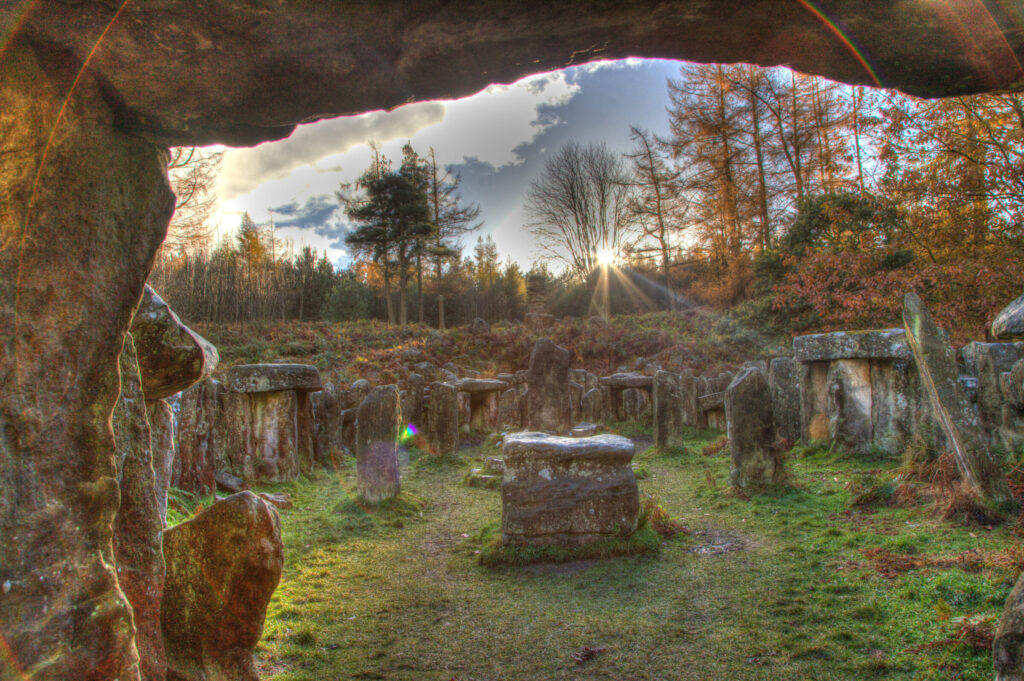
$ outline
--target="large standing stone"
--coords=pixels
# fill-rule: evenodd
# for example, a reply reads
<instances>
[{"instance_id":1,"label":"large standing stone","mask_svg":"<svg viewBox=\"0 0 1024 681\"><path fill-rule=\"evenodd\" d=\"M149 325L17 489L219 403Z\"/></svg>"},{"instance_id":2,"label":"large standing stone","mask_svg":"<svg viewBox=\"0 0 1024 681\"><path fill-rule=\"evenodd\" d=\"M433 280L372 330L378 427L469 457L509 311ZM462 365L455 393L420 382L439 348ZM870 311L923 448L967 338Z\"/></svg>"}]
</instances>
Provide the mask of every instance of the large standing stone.
<instances>
[{"instance_id":1,"label":"large standing stone","mask_svg":"<svg viewBox=\"0 0 1024 681\"><path fill-rule=\"evenodd\" d=\"M738 373L725 391L725 408L729 443L732 460L730 474L731 485L742 488L757 487L777 482L783 477L783 465L773 446L775 434L770 386L764 372L757 368L747 368Z\"/></svg>"},{"instance_id":2,"label":"large standing stone","mask_svg":"<svg viewBox=\"0 0 1024 681\"><path fill-rule=\"evenodd\" d=\"M116 580L112 530L119 499L114 443L110 420L120 389L118 361L126 331L143 291L144 281L173 210L174 198L166 180L166 150L122 130L121 112L112 110L108 83L45 41L23 41L7 32L0 60L0 285L0 551L0 636L6 660L13 656L17 669L32 670L33 681L131 679L139 674L130 607Z\"/></svg>"},{"instance_id":3,"label":"large standing stone","mask_svg":"<svg viewBox=\"0 0 1024 681\"><path fill-rule=\"evenodd\" d=\"M688 425L697 428L707 428L707 423L703 412L700 408L699 401L700 394L698 380L691 369L687 369L680 374L680 389L684 422Z\"/></svg>"},{"instance_id":4,"label":"large standing stone","mask_svg":"<svg viewBox=\"0 0 1024 681\"><path fill-rule=\"evenodd\" d=\"M583 420L592 423L599 423L605 421L604 406L604 394L600 388L594 388L585 392L581 400L581 409Z\"/></svg>"},{"instance_id":5,"label":"large standing stone","mask_svg":"<svg viewBox=\"0 0 1024 681\"><path fill-rule=\"evenodd\" d=\"M212 493L215 488L214 474L215 424L219 408L219 382L208 378L183 392L180 399L177 423L177 448L172 467L171 485L201 497Z\"/></svg>"},{"instance_id":6,"label":"large standing stone","mask_svg":"<svg viewBox=\"0 0 1024 681\"><path fill-rule=\"evenodd\" d=\"M991 335L994 339L1002 341L1024 339L1024 295L1021 295L1005 307L996 317L991 326Z\"/></svg>"},{"instance_id":7,"label":"large standing stone","mask_svg":"<svg viewBox=\"0 0 1024 681\"><path fill-rule=\"evenodd\" d=\"M267 606L280 578L283 567L283 549L277 512L251 492L244 491L219 501L193 518L165 531L166 582L161 609L161 617L168 664L168 681L259 681L252 653L262 633Z\"/></svg>"},{"instance_id":8,"label":"large standing stone","mask_svg":"<svg viewBox=\"0 0 1024 681\"><path fill-rule=\"evenodd\" d=\"M217 365L219 358L216 348L182 323L177 316L154 290L147 284L141 301L132 321L131 331L136 343L144 391L148 400L166 398L187 388L210 374Z\"/></svg>"},{"instance_id":9,"label":"large standing stone","mask_svg":"<svg viewBox=\"0 0 1024 681\"><path fill-rule=\"evenodd\" d=\"M829 439L844 450L851 453L862 454L870 450L873 443L872 413L871 366L869 360L857 360L846 359L832 361L826 379L828 399Z\"/></svg>"},{"instance_id":10,"label":"large standing stone","mask_svg":"<svg viewBox=\"0 0 1024 681\"><path fill-rule=\"evenodd\" d=\"M571 430L569 379L570 355L567 350L556 345L548 339L537 340L531 353L528 377L528 427L533 430L565 435Z\"/></svg>"},{"instance_id":11,"label":"large standing stone","mask_svg":"<svg viewBox=\"0 0 1024 681\"><path fill-rule=\"evenodd\" d=\"M408 410L403 409L403 418L408 422L413 424L418 428L423 428L425 421L423 414L424 410L424 394L426 382L423 376L417 373L410 373L406 380L406 385Z\"/></svg>"},{"instance_id":12,"label":"large standing stone","mask_svg":"<svg viewBox=\"0 0 1024 681\"><path fill-rule=\"evenodd\" d=\"M654 375L653 406L654 444L660 448L682 446L683 438L683 402L679 376L671 372L659 370Z\"/></svg>"},{"instance_id":13,"label":"large standing stone","mask_svg":"<svg viewBox=\"0 0 1024 681\"><path fill-rule=\"evenodd\" d=\"M519 394L514 388L510 388L502 392L499 401L499 425L501 429L508 429L517 430L522 428L520 400Z\"/></svg>"},{"instance_id":14,"label":"large standing stone","mask_svg":"<svg viewBox=\"0 0 1024 681\"><path fill-rule=\"evenodd\" d=\"M795 444L800 440L800 364L793 357L778 357L771 360L768 371L768 378L772 393L773 416L775 424L777 437Z\"/></svg>"},{"instance_id":15,"label":"large standing stone","mask_svg":"<svg viewBox=\"0 0 1024 681\"><path fill-rule=\"evenodd\" d=\"M158 505L158 485L154 473L150 427L132 335L127 334L120 358L121 392L112 417L120 495L120 504L114 524L114 553L117 563L118 581L132 608L136 633L135 644L139 652L141 677L145 681L163 681L166 665L160 623L160 604L164 581L164 563L161 534L165 520Z\"/></svg>"},{"instance_id":16,"label":"large standing stone","mask_svg":"<svg viewBox=\"0 0 1024 681\"><path fill-rule=\"evenodd\" d=\"M427 437L432 455L441 455L455 452L458 448L459 441L457 392L453 385L441 382L432 382L429 387L427 430Z\"/></svg>"},{"instance_id":17,"label":"large standing stone","mask_svg":"<svg viewBox=\"0 0 1024 681\"><path fill-rule=\"evenodd\" d=\"M155 475L157 507L162 521L166 519L168 492L171 483L173 463L175 458L174 421L172 407L164 400L146 400L146 405L151 433L153 471Z\"/></svg>"},{"instance_id":18,"label":"large standing stone","mask_svg":"<svg viewBox=\"0 0 1024 681\"><path fill-rule=\"evenodd\" d=\"M401 428L401 416L397 386L389 385L373 388L358 408L356 420L356 447L357 485L359 496L373 504L395 496L400 492L400 483L398 455L398 444Z\"/></svg>"},{"instance_id":19,"label":"large standing stone","mask_svg":"<svg viewBox=\"0 0 1024 681\"><path fill-rule=\"evenodd\" d=\"M971 344L973 348L973 355L977 370L977 408L982 426L987 430L991 430L998 426L1001 419L1001 411L1004 400L999 382L999 377L1001 373L1010 371L1015 363L1024 357L1024 343L982 343L976 342Z\"/></svg>"},{"instance_id":20,"label":"large standing stone","mask_svg":"<svg viewBox=\"0 0 1024 681\"><path fill-rule=\"evenodd\" d=\"M502 486L502 535L504 543L516 545L579 545L610 537L628 535L636 528L639 500L637 485L630 464L634 454L634 445L629 439L614 435L577 438L562 437L533 432L506 435L503 446L504 471Z\"/></svg>"},{"instance_id":21,"label":"large standing stone","mask_svg":"<svg viewBox=\"0 0 1024 681\"><path fill-rule=\"evenodd\" d=\"M924 304L916 294L911 292L904 297L903 317L909 343L916 361L924 390L932 406L934 418L938 421L952 449L962 478L981 498L999 510L1007 510L1015 505L1005 477L990 452L976 415L966 397L958 379L955 357L947 336L941 333Z\"/></svg>"},{"instance_id":22,"label":"large standing stone","mask_svg":"<svg viewBox=\"0 0 1024 681\"><path fill-rule=\"evenodd\" d=\"M993 642L993 663L996 674L995 681L1022 681L1024 677L1024 575L1021 575L1005 602L1004 607Z\"/></svg>"},{"instance_id":23,"label":"large standing stone","mask_svg":"<svg viewBox=\"0 0 1024 681\"><path fill-rule=\"evenodd\" d=\"M314 417L316 438L315 447L315 461L321 465L333 466L339 463L345 451L342 409L337 388L332 384L325 384L324 389L310 394L310 399Z\"/></svg>"}]
</instances>

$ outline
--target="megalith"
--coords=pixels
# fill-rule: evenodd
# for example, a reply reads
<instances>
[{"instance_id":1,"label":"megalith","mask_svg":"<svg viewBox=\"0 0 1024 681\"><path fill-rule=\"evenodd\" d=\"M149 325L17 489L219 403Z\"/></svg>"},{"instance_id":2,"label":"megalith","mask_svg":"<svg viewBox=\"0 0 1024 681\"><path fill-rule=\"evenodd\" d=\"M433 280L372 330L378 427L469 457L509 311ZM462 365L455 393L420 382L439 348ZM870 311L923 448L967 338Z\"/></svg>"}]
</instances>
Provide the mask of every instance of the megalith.
<instances>
[{"instance_id":1,"label":"megalith","mask_svg":"<svg viewBox=\"0 0 1024 681\"><path fill-rule=\"evenodd\" d=\"M527 379L528 383L527 399L528 403L527 427L532 430L562 435L568 434L571 428L571 417L569 387L570 354L567 350L556 345L547 338L536 341L531 353Z\"/></svg>"},{"instance_id":2,"label":"megalith","mask_svg":"<svg viewBox=\"0 0 1024 681\"><path fill-rule=\"evenodd\" d=\"M658 448L677 447L682 445L684 424L683 419L683 403L679 376L671 372L659 370L654 374L653 393L653 409L654 443Z\"/></svg>"},{"instance_id":3,"label":"megalith","mask_svg":"<svg viewBox=\"0 0 1024 681\"><path fill-rule=\"evenodd\" d=\"M432 454L439 455L452 453L457 450L459 442L457 391L454 386L443 382L434 382L429 385L427 403L427 437Z\"/></svg>"},{"instance_id":4,"label":"megalith","mask_svg":"<svg viewBox=\"0 0 1024 681\"><path fill-rule=\"evenodd\" d=\"M800 441L800 365L793 357L778 357L771 360L768 371L768 378L772 393L773 414L777 437L795 444Z\"/></svg>"},{"instance_id":5,"label":"megalith","mask_svg":"<svg viewBox=\"0 0 1024 681\"><path fill-rule=\"evenodd\" d=\"M262 633L267 606L281 576L284 560L279 518L276 511L253 493L244 491L217 502L191 519L165 531L163 545L166 563L166 581L161 607L161 620L167 658L167 681L260 681L252 655Z\"/></svg>"},{"instance_id":6,"label":"megalith","mask_svg":"<svg viewBox=\"0 0 1024 681\"><path fill-rule=\"evenodd\" d=\"M376 503L395 496L400 492L400 483L398 453L398 443L402 424L398 390L396 385L374 387L358 407L356 419L356 458L358 495L366 501Z\"/></svg>"},{"instance_id":7,"label":"megalith","mask_svg":"<svg viewBox=\"0 0 1024 681\"><path fill-rule=\"evenodd\" d=\"M179 402L177 425L177 447L172 467L171 485L200 497L210 494L215 490L214 474L215 470L214 454L215 448L216 419L219 411L219 401L220 383L212 378L208 378L182 392Z\"/></svg>"},{"instance_id":8,"label":"megalith","mask_svg":"<svg viewBox=\"0 0 1024 681\"><path fill-rule=\"evenodd\" d=\"M773 447L775 434L770 387L765 373L760 368L747 368L738 373L725 391L724 404L731 457L730 481L732 485L741 488L754 488L781 481L783 474L783 466L777 451Z\"/></svg>"}]
</instances>

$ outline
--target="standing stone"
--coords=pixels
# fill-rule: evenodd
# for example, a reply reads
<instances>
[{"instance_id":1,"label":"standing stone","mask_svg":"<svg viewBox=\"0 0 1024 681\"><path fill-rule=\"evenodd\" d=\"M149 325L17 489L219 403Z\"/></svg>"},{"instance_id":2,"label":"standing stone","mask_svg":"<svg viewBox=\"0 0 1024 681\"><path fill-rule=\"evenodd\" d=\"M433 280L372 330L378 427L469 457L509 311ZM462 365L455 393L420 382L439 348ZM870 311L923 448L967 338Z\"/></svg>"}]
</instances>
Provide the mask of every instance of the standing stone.
<instances>
[{"instance_id":1,"label":"standing stone","mask_svg":"<svg viewBox=\"0 0 1024 681\"><path fill-rule=\"evenodd\" d=\"M401 417L397 385L374 387L359 406L356 419L356 431L357 485L359 496L373 504L398 495L400 489L398 453L398 442L401 429Z\"/></svg>"},{"instance_id":2,"label":"standing stone","mask_svg":"<svg viewBox=\"0 0 1024 681\"><path fill-rule=\"evenodd\" d=\"M315 446L315 459L318 464L333 467L339 465L345 453L343 411L341 404L341 397L335 384L325 384L324 389L310 394L310 398L315 422L316 441Z\"/></svg>"},{"instance_id":3,"label":"standing stone","mask_svg":"<svg viewBox=\"0 0 1024 681\"><path fill-rule=\"evenodd\" d=\"M996 317L991 326L991 334L994 339L1002 341L1024 339L1024 296L1023 294L1004 308Z\"/></svg>"},{"instance_id":4,"label":"standing stone","mask_svg":"<svg viewBox=\"0 0 1024 681\"><path fill-rule=\"evenodd\" d=\"M653 405L654 444L659 448L676 447L681 446L683 442L683 407L679 376L670 372L659 370L654 374Z\"/></svg>"},{"instance_id":5,"label":"standing stone","mask_svg":"<svg viewBox=\"0 0 1024 681\"><path fill-rule=\"evenodd\" d=\"M353 409L362 403L371 388L370 383L365 379L358 379L350 384L349 389L351 396Z\"/></svg>"},{"instance_id":6,"label":"standing stone","mask_svg":"<svg viewBox=\"0 0 1024 681\"><path fill-rule=\"evenodd\" d=\"M112 417L119 488L121 492L121 501L114 524L114 553L117 563L117 575L120 586L132 607L136 634L135 643L139 653L141 678L145 681L163 681L166 667L160 623L160 603L164 582L164 562L161 534L165 521L158 504L158 485L154 472L150 428L132 336L128 334L125 339L120 359L121 392ZM163 493L166 504L166 488Z\"/></svg>"},{"instance_id":7,"label":"standing stone","mask_svg":"<svg viewBox=\"0 0 1024 681\"><path fill-rule=\"evenodd\" d=\"M695 428L707 428L707 423L704 414L699 405L699 382L691 369L686 369L680 376L680 390L684 423Z\"/></svg>"},{"instance_id":8,"label":"standing stone","mask_svg":"<svg viewBox=\"0 0 1024 681\"><path fill-rule=\"evenodd\" d=\"M828 400L829 438L845 451L857 454L863 454L869 451L873 442L872 415L872 398L870 364L868 360L843 359L832 362L826 377Z\"/></svg>"},{"instance_id":9,"label":"standing stone","mask_svg":"<svg viewBox=\"0 0 1024 681\"><path fill-rule=\"evenodd\" d=\"M1001 373L1010 371L1015 363L1024 356L1024 343L977 343L972 343L977 370L977 403L978 413L982 426L987 430L991 430L998 426L1001 419L1001 411L1004 400L999 383L999 377Z\"/></svg>"},{"instance_id":10,"label":"standing stone","mask_svg":"<svg viewBox=\"0 0 1024 681\"><path fill-rule=\"evenodd\" d=\"M581 402L581 412L584 420L593 423L599 423L605 421L604 408L604 393L598 388L593 388L584 393Z\"/></svg>"},{"instance_id":11,"label":"standing stone","mask_svg":"<svg viewBox=\"0 0 1024 681\"><path fill-rule=\"evenodd\" d=\"M147 400L146 405L151 432L152 454L152 463L155 476L157 505L161 520L164 523L166 519L168 493L170 485L175 452L173 412L169 404L164 400Z\"/></svg>"},{"instance_id":12,"label":"standing stone","mask_svg":"<svg viewBox=\"0 0 1024 681\"><path fill-rule=\"evenodd\" d=\"M781 481L783 474L782 463L772 445L775 435L770 386L764 372L757 368L747 368L738 373L725 391L725 409L731 458L730 483L739 488L753 488Z\"/></svg>"},{"instance_id":13,"label":"standing stone","mask_svg":"<svg viewBox=\"0 0 1024 681\"><path fill-rule=\"evenodd\" d=\"M534 430L564 435L569 433L571 426L571 418L569 398L569 377L570 355L567 350L556 345L548 339L542 339L537 341L531 353L528 377L528 428Z\"/></svg>"},{"instance_id":14,"label":"standing stone","mask_svg":"<svg viewBox=\"0 0 1024 681\"><path fill-rule=\"evenodd\" d=\"M787 440L794 445L800 440L800 365L793 357L778 357L771 361L768 372L768 377L772 393L773 416L776 428L776 438Z\"/></svg>"},{"instance_id":15,"label":"standing stone","mask_svg":"<svg viewBox=\"0 0 1024 681\"><path fill-rule=\"evenodd\" d=\"M215 422L219 408L219 383L210 377L183 392L179 404L177 431L177 447L172 467L171 486L187 491L199 497L211 494L215 488L214 474Z\"/></svg>"},{"instance_id":16,"label":"standing stone","mask_svg":"<svg viewBox=\"0 0 1024 681\"><path fill-rule=\"evenodd\" d=\"M521 413L519 401L519 394L513 387L501 393L499 404L499 418L500 428L504 430L507 429L517 430L522 427L521 418Z\"/></svg>"},{"instance_id":17,"label":"standing stone","mask_svg":"<svg viewBox=\"0 0 1024 681\"><path fill-rule=\"evenodd\" d=\"M191 519L165 531L166 584L161 606L161 618L168 665L168 681L260 681L252 656L262 633L267 606L281 576L284 558L277 512L251 492L244 491L219 501Z\"/></svg>"},{"instance_id":18,"label":"standing stone","mask_svg":"<svg viewBox=\"0 0 1024 681\"><path fill-rule=\"evenodd\" d=\"M995 681L1022 681L1024 677L1024 575L1021 575L1006 600L993 642L993 663L996 674Z\"/></svg>"},{"instance_id":19,"label":"standing stone","mask_svg":"<svg viewBox=\"0 0 1024 681\"><path fill-rule=\"evenodd\" d=\"M828 403L828 373L830 362L826 361L801 362L800 385L801 441L807 445L816 442L824 442L828 440L829 434Z\"/></svg>"},{"instance_id":20,"label":"standing stone","mask_svg":"<svg viewBox=\"0 0 1024 681\"><path fill-rule=\"evenodd\" d=\"M582 401L582 397L584 390L583 383L574 380L570 380L569 386L570 411L572 424L580 420Z\"/></svg>"},{"instance_id":21,"label":"standing stone","mask_svg":"<svg viewBox=\"0 0 1024 681\"><path fill-rule=\"evenodd\" d=\"M503 446L504 471L502 485L502 540L507 545L549 545L576 546L611 537L628 535L636 528L639 505L638 489L630 463L634 454L634 445L629 439L615 435L575 438L555 436L533 432L506 435Z\"/></svg>"},{"instance_id":22,"label":"standing stone","mask_svg":"<svg viewBox=\"0 0 1024 681\"><path fill-rule=\"evenodd\" d=\"M947 336L938 328L924 304L916 294L912 292L905 295L903 315L907 338L914 355L920 375L922 386L930 401L934 417L939 423L952 449L962 478L984 501L992 505L996 510L1005 511L1015 506L1012 494L999 466L989 451L988 444L982 433L978 419L966 397L958 379L955 357Z\"/></svg>"},{"instance_id":23,"label":"standing stone","mask_svg":"<svg viewBox=\"0 0 1024 681\"><path fill-rule=\"evenodd\" d=\"M408 422L413 424L418 428L422 428L425 424L425 420L423 415L424 409L424 391L426 386L426 382L423 376L417 373L410 373L406 380L406 385L408 410L403 409L403 418Z\"/></svg>"},{"instance_id":24,"label":"standing stone","mask_svg":"<svg viewBox=\"0 0 1024 681\"><path fill-rule=\"evenodd\" d=\"M432 382L429 387L429 397L427 405L427 437L432 455L440 455L454 453L458 448L459 441L457 392L454 386L441 382Z\"/></svg>"}]
</instances>

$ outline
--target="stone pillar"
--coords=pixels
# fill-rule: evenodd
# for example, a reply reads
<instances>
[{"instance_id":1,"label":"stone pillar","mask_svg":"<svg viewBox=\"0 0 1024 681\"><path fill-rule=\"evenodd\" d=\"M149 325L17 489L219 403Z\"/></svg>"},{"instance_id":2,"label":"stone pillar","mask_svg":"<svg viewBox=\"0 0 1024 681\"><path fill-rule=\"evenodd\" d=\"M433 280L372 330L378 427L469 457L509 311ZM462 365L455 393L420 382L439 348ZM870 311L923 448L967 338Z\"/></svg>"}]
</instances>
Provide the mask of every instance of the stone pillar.
<instances>
[{"instance_id":1,"label":"stone pillar","mask_svg":"<svg viewBox=\"0 0 1024 681\"><path fill-rule=\"evenodd\" d=\"M499 428L506 429L519 430L522 426L518 392L513 387L501 393L499 404Z\"/></svg>"},{"instance_id":2,"label":"stone pillar","mask_svg":"<svg viewBox=\"0 0 1024 681\"><path fill-rule=\"evenodd\" d=\"M867 453L873 444L872 413L872 398L870 364L868 360L842 359L831 363L826 379L828 402L828 417L829 439L840 446L845 451L856 454Z\"/></svg>"},{"instance_id":3,"label":"stone pillar","mask_svg":"<svg viewBox=\"0 0 1024 681\"><path fill-rule=\"evenodd\" d=\"M694 375L692 370L686 369L680 376L680 388L684 421L688 425L697 428L706 428L707 424L703 412L699 406L699 390L698 379Z\"/></svg>"},{"instance_id":4,"label":"stone pillar","mask_svg":"<svg viewBox=\"0 0 1024 681\"><path fill-rule=\"evenodd\" d=\"M175 200L166 180L166 150L120 131L101 84L67 53L51 54L41 41L32 45L10 36L0 59L0 281L0 386L0 573L6 586L0 594L0 634L16 669L34 670L34 681L136 679L140 673L130 607L116 580L112 528L119 496L110 418L119 394L118 357L135 308L143 292L144 281L173 210Z\"/></svg>"},{"instance_id":5,"label":"stone pillar","mask_svg":"<svg viewBox=\"0 0 1024 681\"><path fill-rule=\"evenodd\" d=\"M731 458L730 483L739 488L754 488L779 481L783 473L782 463L772 446L775 436L770 387L764 372L757 368L747 368L738 373L725 391L725 409Z\"/></svg>"},{"instance_id":6,"label":"stone pillar","mask_svg":"<svg viewBox=\"0 0 1024 681\"><path fill-rule=\"evenodd\" d=\"M441 382L432 382L429 387L429 398L427 406L427 436L432 455L440 455L452 453L457 450L459 442L457 393L453 385Z\"/></svg>"},{"instance_id":7,"label":"stone pillar","mask_svg":"<svg viewBox=\"0 0 1024 681\"><path fill-rule=\"evenodd\" d=\"M800 438L800 365L793 357L778 357L771 361L768 372L768 377L772 393L773 413L777 438L788 440L792 444L797 444Z\"/></svg>"},{"instance_id":8,"label":"stone pillar","mask_svg":"<svg viewBox=\"0 0 1024 681\"><path fill-rule=\"evenodd\" d=\"M176 454L172 468L171 485L201 497L212 493L215 489L213 456L215 445L213 441L215 430L215 421L218 411L219 383L212 379L206 379L182 393L179 404Z\"/></svg>"},{"instance_id":9,"label":"stone pillar","mask_svg":"<svg viewBox=\"0 0 1024 681\"><path fill-rule=\"evenodd\" d=\"M356 440L357 486L360 497L373 504L398 495L400 490L399 465L397 453L399 437L402 425L397 385L374 387L358 407L356 421Z\"/></svg>"},{"instance_id":10,"label":"stone pillar","mask_svg":"<svg viewBox=\"0 0 1024 681\"><path fill-rule=\"evenodd\" d=\"M535 345L531 353L528 381L528 429L562 435L568 434L571 428L571 418L569 398L569 378L570 356L567 350L556 345L548 339L540 339Z\"/></svg>"},{"instance_id":11,"label":"stone pillar","mask_svg":"<svg viewBox=\"0 0 1024 681\"><path fill-rule=\"evenodd\" d=\"M659 370L654 374L653 406L654 444L660 448L681 446L683 441L682 399L679 376L670 372Z\"/></svg>"},{"instance_id":12,"label":"stone pillar","mask_svg":"<svg viewBox=\"0 0 1024 681\"><path fill-rule=\"evenodd\" d=\"M151 433L152 451L152 462L156 485L156 500L161 520L165 525L167 508L168 492L170 485L175 452L173 412L167 400L146 400L146 406Z\"/></svg>"}]
</instances>

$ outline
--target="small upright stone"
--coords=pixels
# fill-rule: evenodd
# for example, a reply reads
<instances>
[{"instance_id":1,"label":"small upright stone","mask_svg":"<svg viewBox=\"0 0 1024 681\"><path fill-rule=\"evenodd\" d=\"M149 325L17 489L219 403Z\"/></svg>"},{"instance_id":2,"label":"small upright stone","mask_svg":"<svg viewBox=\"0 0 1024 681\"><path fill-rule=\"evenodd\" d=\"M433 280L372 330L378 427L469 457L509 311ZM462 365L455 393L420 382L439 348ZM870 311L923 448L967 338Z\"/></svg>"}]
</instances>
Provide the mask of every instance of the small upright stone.
<instances>
[{"instance_id":1,"label":"small upright stone","mask_svg":"<svg viewBox=\"0 0 1024 681\"><path fill-rule=\"evenodd\" d=\"M653 406L654 442L656 447L663 448L680 446L683 441L683 404L679 376L671 372L659 370L654 374Z\"/></svg>"},{"instance_id":2,"label":"small upright stone","mask_svg":"<svg viewBox=\"0 0 1024 681\"><path fill-rule=\"evenodd\" d=\"M182 392L179 404L177 431L178 446L172 467L171 485L200 497L210 494L215 490L214 472L215 468L214 461L216 420L219 409L219 383L210 377Z\"/></svg>"},{"instance_id":3,"label":"small upright stone","mask_svg":"<svg viewBox=\"0 0 1024 681\"><path fill-rule=\"evenodd\" d=\"M958 379L955 357L947 336L940 331L927 309L916 293L910 292L904 298L903 316L907 339L915 358L924 392L928 395L934 417L942 429L952 449L961 476L971 489L997 510L1008 510L1016 505L1006 479L990 452L976 415Z\"/></svg>"},{"instance_id":4,"label":"small upright stone","mask_svg":"<svg viewBox=\"0 0 1024 681\"><path fill-rule=\"evenodd\" d=\"M427 437L432 455L440 455L452 453L457 450L459 442L458 420L459 420L457 391L451 384L440 382L432 382L429 387L429 396L427 406Z\"/></svg>"},{"instance_id":5,"label":"small upright stone","mask_svg":"<svg viewBox=\"0 0 1024 681\"><path fill-rule=\"evenodd\" d=\"M164 532L163 545L166 562L166 582L161 605L161 621L166 649L169 681L208 681L214 679L238 681L260 681L252 655L262 633L268 603L280 579L284 562L279 520L276 511L251 492L245 491L217 502L193 518Z\"/></svg>"},{"instance_id":6,"label":"small upright stone","mask_svg":"<svg viewBox=\"0 0 1024 681\"><path fill-rule=\"evenodd\" d=\"M502 448L505 468L502 485L502 540L507 545L549 545L576 546L615 536L627 536L636 529L639 506L639 493L630 463L634 454L634 445L629 439L615 435L574 438L554 436L532 431L507 435Z\"/></svg>"},{"instance_id":7,"label":"small upright stone","mask_svg":"<svg viewBox=\"0 0 1024 681\"><path fill-rule=\"evenodd\" d=\"M499 404L499 428L517 430L522 427L521 418L520 400L518 392L514 388L510 388L501 393Z\"/></svg>"},{"instance_id":8,"label":"small upright stone","mask_svg":"<svg viewBox=\"0 0 1024 681\"><path fill-rule=\"evenodd\" d=\"M571 419L569 385L570 354L567 350L556 345L548 339L540 339L535 345L531 353L528 381L529 387L527 394L528 404L528 427L533 430L563 435L568 433L571 427Z\"/></svg>"},{"instance_id":9,"label":"small upright stone","mask_svg":"<svg viewBox=\"0 0 1024 681\"><path fill-rule=\"evenodd\" d=\"M398 454L398 442L401 425L401 417L397 385L375 387L366 397L358 408L356 420L356 431L357 485L359 496L373 504L398 495L400 490Z\"/></svg>"},{"instance_id":10,"label":"small upright stone","mask_svg":"<svg viewBox=\"0 0 1024 681\"><path fill-rule=\"evenodd\" d=\"M800 364L793 357L777 357L771 361L768 372L768 378L772 393L773 413L777 437L795 444L800 440Z\"/></svg>"},{"instance_id":11,"label":"small upright stone","mask_svg":"<svg viewBox=\"0 0 1024 681\"><path fill-rule=\"evenodd\" d=\"M731 484L740 488L758 487L780 481L783 474L782 464L772 446L775 430L773 418L770 386L764 372L756 368L747 368L738 373L725 391L725 410L732 463L730 473Z\"/></svg>"},{"instance_id":12,"label":"small upright stone","mask_svg":"<svg viewBox=\"0 0 1024 681\"><path fill-rule=\"evenodd\" d=\"M586 421L596 423L601 422L605 420L604 407L604 393L598 388L594 388L585 392L581 400L581 410L582 418Z\"/></svg>"}]
</instances>

